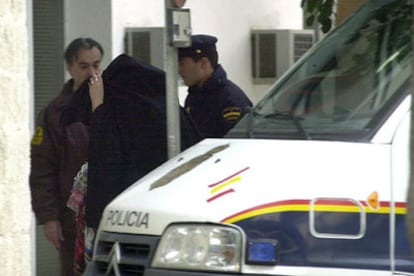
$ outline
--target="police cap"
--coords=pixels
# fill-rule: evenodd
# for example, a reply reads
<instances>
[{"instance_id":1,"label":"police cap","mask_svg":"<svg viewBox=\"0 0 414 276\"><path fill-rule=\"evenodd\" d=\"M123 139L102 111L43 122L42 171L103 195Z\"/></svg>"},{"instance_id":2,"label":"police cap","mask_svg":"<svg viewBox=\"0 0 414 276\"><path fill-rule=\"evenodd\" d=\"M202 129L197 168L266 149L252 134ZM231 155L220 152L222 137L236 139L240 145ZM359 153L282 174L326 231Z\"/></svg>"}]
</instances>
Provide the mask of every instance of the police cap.
<instances>
[{"instance_id":1,"label":"police cap","mask_svg":"<svg viewBox=\"0 0 414 276\"><path fill-rule=\"evenodd\" d=\"M191 57L196 60L198 60L202 57L207 57L214 67L218 61L218 56L217 52L216 47L217 38L215 36L207 35L191 35L191 47L179 48L178 53L179 59L186 57Z\"/></svg>"}]
</instances>

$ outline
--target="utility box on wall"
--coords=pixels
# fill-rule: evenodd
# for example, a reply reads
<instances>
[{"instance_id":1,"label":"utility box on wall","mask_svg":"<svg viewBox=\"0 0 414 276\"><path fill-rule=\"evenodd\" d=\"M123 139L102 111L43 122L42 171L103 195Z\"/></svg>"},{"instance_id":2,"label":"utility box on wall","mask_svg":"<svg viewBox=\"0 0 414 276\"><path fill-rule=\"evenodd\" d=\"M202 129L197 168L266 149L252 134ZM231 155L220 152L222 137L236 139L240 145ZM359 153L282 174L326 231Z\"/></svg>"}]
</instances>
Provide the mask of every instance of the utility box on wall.
<instances>
[{"instance_id":1,"label":"utility box on wall","mask_svg":"<svg viewBox=\"0 0 414 276\"><path fill-rule=\"evenodd\" d=\"M252 30L251 37L252 63L252 75L254 83L259 84L273 83L277 79L292 65L314 44L314 30Z\"/></svg>"},{"instance_id":2,"label":"utility box on wall","mask_svg":"<svg viewBox=\"0 0 414 276\"><path fill-rule=\"evenodd\" d=\"M133 57L146 62L161 69L164 69L164 62L163 58L165 41L164 43L164 29L156 27L152 28L135 28L125 28L124 45L124 52L129 55Z\"/></svg>"}]
</instances>

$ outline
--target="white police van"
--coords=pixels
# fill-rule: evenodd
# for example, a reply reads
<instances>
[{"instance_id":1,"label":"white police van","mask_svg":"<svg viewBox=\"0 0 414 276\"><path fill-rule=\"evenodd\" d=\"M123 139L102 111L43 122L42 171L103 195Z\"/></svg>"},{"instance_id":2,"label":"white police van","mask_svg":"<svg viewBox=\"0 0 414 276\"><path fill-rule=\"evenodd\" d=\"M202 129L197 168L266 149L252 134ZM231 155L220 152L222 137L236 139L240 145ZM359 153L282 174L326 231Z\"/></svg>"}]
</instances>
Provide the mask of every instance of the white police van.
<instances>
[{"instance_id":1,"label":"white police van","mask_svg":"<svg viewBox=\"0 0 414 276\"><path fill-rule=\"evenodd\" d=\"M104 211L97 236L93 260L88 266L87 275L133 275L156 276L237 275L414 275L414 262L407 237L406 220L406 199L409 174L410 82L412 71L411 27L412 23L413 1L401 0L372 0L343 24L330 33L273 86L269 92L224 139L206 139L160 166L113 200Z\"/></svg>"}]
</instances>

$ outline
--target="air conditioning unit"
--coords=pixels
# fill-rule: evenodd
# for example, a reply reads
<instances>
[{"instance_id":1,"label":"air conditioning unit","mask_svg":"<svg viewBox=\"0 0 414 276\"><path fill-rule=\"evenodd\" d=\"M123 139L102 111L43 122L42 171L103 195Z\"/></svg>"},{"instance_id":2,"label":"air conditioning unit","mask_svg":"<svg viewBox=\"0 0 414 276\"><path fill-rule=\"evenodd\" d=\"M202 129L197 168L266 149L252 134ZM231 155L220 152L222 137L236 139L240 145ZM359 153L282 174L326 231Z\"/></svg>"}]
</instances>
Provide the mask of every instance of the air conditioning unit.
<instances>
[{"instance_id":1,"label":"air conditioning unit","mask_svg":"<svg viewBox=\"0 0 414 276\"><path fill-rule=\"evenodd\" d=\"M124 45L124 52L129 55L133 57L144 61L159 68L164 69L164 62L163 58L165 41L164 43L164 28L153 27L155 28L125 28Z\"/></svg>"},{"instance_id":2,"label":"air conditioning unit","mask_svg":"<svg viewBox=\"0 0 414 276\"><path fill-rule=\"evenodd\" d=\"M278 30L252 30L251 37L252 61L252 75L254 83L272 83L278 78L310 48L315 42L313 30L299 30L282 29Z\"/></svg>"}]
</instances>

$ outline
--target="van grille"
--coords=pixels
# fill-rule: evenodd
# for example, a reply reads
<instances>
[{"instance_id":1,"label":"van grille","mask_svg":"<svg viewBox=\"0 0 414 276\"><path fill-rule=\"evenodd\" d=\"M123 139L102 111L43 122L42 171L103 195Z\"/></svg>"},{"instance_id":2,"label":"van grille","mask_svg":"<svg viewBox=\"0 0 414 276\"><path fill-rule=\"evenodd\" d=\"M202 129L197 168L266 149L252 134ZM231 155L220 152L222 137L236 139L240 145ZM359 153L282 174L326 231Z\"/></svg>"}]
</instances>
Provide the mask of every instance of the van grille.
<instances>
[{"instance_id":1,"label":"van grille","mask_svg":"<svg viewBox=\"0 0 414 276\"><path fill-rule=\"evenodd\" d=\"M144 275L146 268L150 266L152 257L156 246L159 240L159 237L128 234L121 234L105 232L101 232L99 236L98 235L99 240L95 246L97 246L94 261L96 266L98 275L104 275L108 271L114 270L116 265L121 275L133 275L137 276ZM108 275L114 275L113 271Z\"/></svg>"}]
</instances>

